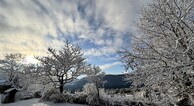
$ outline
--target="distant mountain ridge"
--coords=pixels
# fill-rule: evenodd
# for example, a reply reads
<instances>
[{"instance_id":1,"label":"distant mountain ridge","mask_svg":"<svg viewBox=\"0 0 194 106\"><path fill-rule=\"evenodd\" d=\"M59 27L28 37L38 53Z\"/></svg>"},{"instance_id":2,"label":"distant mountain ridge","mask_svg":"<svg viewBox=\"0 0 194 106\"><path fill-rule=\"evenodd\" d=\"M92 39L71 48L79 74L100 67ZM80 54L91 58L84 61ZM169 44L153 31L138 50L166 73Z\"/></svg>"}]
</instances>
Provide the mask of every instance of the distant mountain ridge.
<instances>
[{"instance_id":1,"label":"distant mountain ridge","mask_svg":"<svg viewBox=\"0 0 194 106\"><path fill-rule=\"evenodd\" d=\"M105 80L106 82L103 87L103 88L108 89L116 89L125 88L129 88L131 86L132 82L133 81L128 81L124 80L125 74L121 74L117 75L105 75L103 78L104 82ZM64 88L64 89L72 92L77 91L82 91L83 87L86 83L88 83L87 77L81 79L77 79L73 81L72 82L65 85Z\"/></svg>"}]
</instances>

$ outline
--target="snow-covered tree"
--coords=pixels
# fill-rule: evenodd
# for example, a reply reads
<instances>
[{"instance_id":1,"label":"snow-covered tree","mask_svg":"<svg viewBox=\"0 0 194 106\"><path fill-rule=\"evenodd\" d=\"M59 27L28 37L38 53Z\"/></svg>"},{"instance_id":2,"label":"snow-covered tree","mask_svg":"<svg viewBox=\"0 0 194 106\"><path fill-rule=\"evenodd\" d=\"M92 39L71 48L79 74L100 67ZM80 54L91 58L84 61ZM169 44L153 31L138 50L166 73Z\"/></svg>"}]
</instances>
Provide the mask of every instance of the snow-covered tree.
<instances>
[{"instance_id":1,"label":"snow-covered tree","mask_svg":"<svg viewBox=\"0 0 194 106\"><path fill-rule=\"evenodd\" d=\"M22 72L21 73L20 81L22 85L22 89L25 90L31 89L33 87L33 89L41 89L39 88L34 88L33 86L38 85L36 84L40 85L42 84L42 80L40 83L40 77L41 77L39 73L40 73L41 69L41 67L39 65L35 64L29 64L27 65L28 64L24 65L24 68Z\"/></svg>"},{"instance_id":2,"label":"snow-covered tree","mask_svg":"<svg viewBox=\"0 0 194 106\"><path fill-rule=\"evenodd\" d=\"M0 70L2 75L3 73L4 77L5 77L11 82L13 86L17 88L22 86L19 84L21 84L20 80L22 71L24 68L24 64L23 66L22 62L25 57L21 54L17 53L18 54L5 54L5 55L4 59L0 60Z\"/></svg>"},{"instance_id":3,"label":"snow-covered tree","mask_svg":"<svg viewBox=\"0 0 194 106\"><path fill-rule=\"evenodd\" d=\"M97 95L97 91L96 86L94 83L88 83L84 85L83 90L87 95L95 95L96 96Z\"/></svg>"},{"instance_id":4,"label":"snow-covered tree","mask_svg":"<svg viewBox=\"0 0 194 106\"><path fill-rule=\"evenodd\" d=\"M94 84L96 88L97 92L97 96L99 99L99 94L100 90L99 90L103 85L105 82L104 80L103 82L103 78L105 74L104 71L103 73L99 66L95 66L91 67L90 65L90 69L88 73L89 75L88 76L88 80L89 82Z\"/></svg>"},{"instance_id":5,"label":"snow-covered tree","mask_svg":"<svg viewBox=\"0 0 194 106\"><path fill-rule=\"evenodd\" d=\"M192 90L194 87L193 77L194 73L194 12L194 0L153 0L152 4L148 5L149 6L143 8L138 21L139 34L137 35L131 36L132 41L130 45L129 49L125 48L119 51L122 61L125 63L126 69L130 68L135 71L135 76L132 78L136 79L134 84L144 83L151 101L160 103L164 105L171 104L175 104L177 98L182 97L186 94L186 95L191 96L190 94L194 92Z\"/></svg>"},{"instance_id":6,"label":"snow-covered tree","mask_svg":"<svg viewBox=\"0 0 194 106\"><path fill-rule=\"evenodd\" d=\"M48 48L48 51L49 55L44 57L37 57L37 58L41 63L42 67L43 65L43 70L41 71L42 77L45 77L49 83L55 84L54 85L55 87L59 87L61 93L63 92L63 88L65 84L70 82L76 78L81 74L83 73L86 63L85 64L85 59L83 56L83 54L80 47L76 45L70 44L70 43L68 40L64 45L62 49L58 50L52 48Z\"/></svg>"}]
</instances>

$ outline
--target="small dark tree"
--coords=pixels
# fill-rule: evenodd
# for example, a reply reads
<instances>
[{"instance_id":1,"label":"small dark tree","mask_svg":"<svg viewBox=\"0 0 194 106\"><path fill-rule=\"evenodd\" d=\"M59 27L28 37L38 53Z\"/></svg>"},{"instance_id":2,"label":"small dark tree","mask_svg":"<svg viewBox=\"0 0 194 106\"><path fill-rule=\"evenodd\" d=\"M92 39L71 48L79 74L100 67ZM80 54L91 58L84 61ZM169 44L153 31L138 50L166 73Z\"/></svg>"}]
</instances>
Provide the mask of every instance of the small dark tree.
<instances>
[{"instance_id":1,"label":"small dark tree","mask_svg":"<svg viewBox=\"0 0 194 106\"><path fill-rule=\"evenodd\" d=\"M81 49L79 46L71 44L69 43L71 42L67 41L62 49L58 50L52 48L48 48L48 51L49 55L44 57L37 57L37 58L41 63L43 67L42 74L43 77L46 77L48 82L54 84L55 87L59 87L61 93L63 92L63 88L65 84L70 82L79 76L84 70L85 64L84 60L86 59L83 56L83 52L82 54Z\"/></svg>"}]
</instances>

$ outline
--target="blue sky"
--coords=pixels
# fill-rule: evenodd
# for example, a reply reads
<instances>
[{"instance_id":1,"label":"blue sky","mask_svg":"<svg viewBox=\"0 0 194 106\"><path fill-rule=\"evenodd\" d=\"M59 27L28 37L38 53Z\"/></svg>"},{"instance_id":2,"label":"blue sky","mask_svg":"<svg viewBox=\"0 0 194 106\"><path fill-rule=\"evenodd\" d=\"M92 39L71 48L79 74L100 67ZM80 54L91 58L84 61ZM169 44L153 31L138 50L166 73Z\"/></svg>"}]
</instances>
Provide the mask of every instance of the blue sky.
<instances>
[{"instance_id":1,"label":"blue sky","mask_svg":"<svg viewBox=\"0 0 194 106\"><path fill-rule=\"evenodd\" d=\"M72 43L80 45L84 53L84 56L87 57L87 62L93 64L100 66L101 69L107 73L112 74L117 74L121 73L125 70L122 65L116 52L120 48L126 46L130 44L130 35L136 34L135 22L138 16L138 12L142 6L146 4L150 0L0 0L0 52L1 52L0 56L1 58L3 53L20 53L24 54L28 57L37 56L43 56L47 54L46 50L49 47L53 47L60 48L66 40L70 40Z\"/></svg>"}]
</instances>

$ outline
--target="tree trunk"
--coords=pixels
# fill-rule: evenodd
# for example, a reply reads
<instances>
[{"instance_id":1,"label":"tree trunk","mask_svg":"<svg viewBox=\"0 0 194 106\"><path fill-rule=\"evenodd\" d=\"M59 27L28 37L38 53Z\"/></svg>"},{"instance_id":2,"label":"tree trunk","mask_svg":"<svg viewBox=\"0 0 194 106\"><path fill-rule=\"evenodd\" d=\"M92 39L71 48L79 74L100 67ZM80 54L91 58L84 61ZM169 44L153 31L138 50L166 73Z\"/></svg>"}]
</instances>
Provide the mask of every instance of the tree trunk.
<instances>
[{"instance_id":1,"label":"tree trunk","mask_svg":"<svg viewBox=\"0 0 194 106\"><path fill-rule=\"evenodd\" d=\"M63 93L63 84L60 84L60 93Z\"/></svg>"},{"instance_id":2,"label":"tree trunk","mask_svg":"<svg viewBox=\"0 0 194 106\"><path fill-rule=\"evenodd\" d=\"M63 77L62 76L60 83L60 93L63 93L63 85L64 85L63 81Z\"/></svg>"},{"instance_id":3,"label":"tree trunk","mask_svg":"<svg viewBox=\"0 0 194 106\"><path fill-rule=\"evenodd\" d=\"M64 84L63 80L64 82L63 76L62 76L59 82L60 82L60 93L63 93L63 88Z\"/></svg>"},{"instance_id":4,"label":"tree trunk","mask_svg":"<svg viewBox=\"0 0 194 106\"><path fill-rule=\"evenodd\" d=\"M96 86L98 99L100 98L99 89L100 88Z\"/></svg>"}]
</instances>

